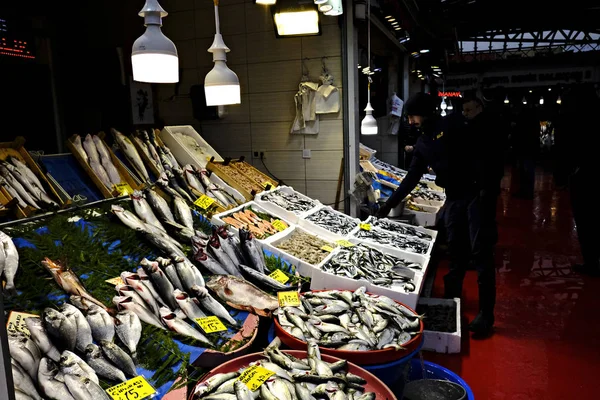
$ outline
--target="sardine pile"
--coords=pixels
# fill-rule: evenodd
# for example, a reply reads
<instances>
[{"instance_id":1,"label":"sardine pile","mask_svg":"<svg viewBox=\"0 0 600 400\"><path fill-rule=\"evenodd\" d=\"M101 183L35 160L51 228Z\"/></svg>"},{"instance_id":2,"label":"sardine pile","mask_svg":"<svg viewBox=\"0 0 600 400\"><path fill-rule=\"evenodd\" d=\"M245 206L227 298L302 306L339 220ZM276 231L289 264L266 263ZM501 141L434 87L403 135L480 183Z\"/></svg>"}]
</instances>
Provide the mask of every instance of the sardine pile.
<instances>
[{"instance_id":1,"label":"sardine pile","mask_svg":"<svg viewBox=\"0 0 600 400\"><path fill-rule=\"evenodd\" d=\"M16 293L14 280L19 266L19 255L17 249L10 236L1 231L0 232L0 284L4 281L6 282L4 286L4 293L7 295Z\"/></svg>"},{"instance_id":2,"label":"sardine pile","mask_svg":"<svg viewBox=\"0 0 600 400\"><path fill-rule=\"evenodd\" d=\"M24 319L31 336L18 332L9 332L9 346L13 376L17 398L68 400L99 399L110 399L106 393L99 385L99 378L118 384L138 375L134 361L137 345L141 336L141 324L136 314L126 310L120 312L113 318L101 307L79 296L71 296L70 303L65 303L58 309L46 308L40 317L31 317Z\"/></svg>"},{"instance_id":3,"label":"sardine pile","mask_svg":"<svg viewBox=\"0 0 600 400\"><path fill-rule=\"evenodd\" d=\"M284 240L274 245L279 249L284 251L312 265L317 265L327 257L331 253L328 251L323 249L324 245L335 249L336 245L320 239L316 236L305 233L298 230L295 230L288 239Z\"/></svg>"},{"instance_id":4,"label":"sardine pile","mask_svg":"<svg viewBox=\"0 0 600 400\"><path fill-rule=\"evenodd\" d=\"M413 275L411 269L423 269L420 264L404 260L398 258L381 252L375 249L362 244L354 246L342 248L330 259L321 267L323 271L348 278L359 280L363 279L377 285L386 287L395 286L400 286L405 292L413 292L416 288L412 278Z\"/></svg>"},{"instance_id":5,"label":"sardine pile","mask_svg":"<svg viewBox=\"0 0 600 400\"><path fill-rule=\"evenodd\" d=\"M277 313L278 322L287 333L303 341L314 340L319 346L349 351L366 351L392 348L398 350L420 332L420 317L404 306L385 296L367 294L364 286L352 292L333 290L305 293L301 299L302 305L298 307L289 307L280 308Z\"/></svg>"},{"instance_id":6,"label":"sardine pile","mask_svg":"<svg viewBox=\"0 0 600 400\"><path fill-rule=\"evenodd\" d=\"M94 172L98 178L107 189L111 189L115 185L121 183L121 176L113 163L108 149L98 135L93 135L87 134L82 143L81 136L76 136L73 142L74 147L80 156L90 167Z\"/></svg>"},{"instance_id":7,"label":"sardine pile","mask_svg":"<svg viewBox=\"0 0 600 400\"><path fill-rule=\"evenodd\" d=\"M444 195L441 193L428 189L426 189L418 187L410 194L415 198L419 198L427 200L436 201L444 201L445 199Z\"/></svg>"},{"instance_id":8,"label":"sardine pile","mask_svg":"<svg viewBox=\"0 0 600 400\"><path fill-rule=\"evenodd\" d=\"M364 386L367 382L363 377L347 372L348 364L346 360L340 360L334 363L323 362L317 343L310 341L307 346L307 356L303 359L295 357L279 350L280 340L276 338L264 351L265 358L249 364L237 371L217 374L198 384L194 390L193 399L212 400L309 400L319 398L327 398L333 400L374 400L377 396L372 392L365 392ZM258 365L275 373L254 392L244 383L238 379L246 369Z\"/></svg>"},{"instance_id":9,"label":"sardine pile","mask_svg":"<svg viewBox=\"0 0 600 400\"><path fill-rule=\"evenodd\" d=\"M336 212L329 208L322 208L322 209L306 217L306 220L311 222L331 232L344 236L349 233L358 226L358 223L352 218L342 213Z\"/></svg>"},{"instance_id":10,"label":"sardine pile","mask_svg":"<svg viewBox=\"0 0 600 400\"><path fill-rule=\"evenodd\" d=\"M246 191L249 193L259 193L263 191L263 187L258 184L251 179L246 176L238 169L229 164L227 166L223 163L213 163L213 167L221 171L232 179Z\"/></svg>"},{"instance_id":11,"label":"sardine pile","mask_svg":"<svg viewBox=\"0 0 600 400\"><path fill-rule=\"evenodd\" d=\"M274 217L269 214L255 210L251 207L228 214L221 218L222 221L238 229L244 228L248 230L258 239L264 239L279 232L271 223L278 219L287 228L289 225L281 219Z\"/></svg>"},{"instance_id":12,"label":"sardine pile","mask_svg":"<svg viewBox=\"0 0 600 400\"><path fill-rule=\"evenodd\" d=\"M274 191L262 194L261 200L273 203L284 209L292 212L297 215L307 211L317 206L317 203L311 199L302 197L295 193L287 193L281 190L274 190Z\"/></svg>"},{"instance_id":13,"label":"sardine pile","mask_svg":"<svg viewBox=\"0 0 600 400\"><path fill-rule=\"evenodd\" d=\"M28 166L16 157L8 157L9 162L5 160L0 160L0 184L7 191L11 198L15 199L20 207L24 208L28 206L37 209L57 208L59 205L49 196L41 182L35 174Z\"/></svg>"},{"instance_id":14,"label":"sardine pile","mask_svg":"<svg viewBox=\"0 0 600 400\"><path fill-rule=\"evenodd\" d=\"M356 238L372 241L379 244L386 245L408 252L420 254L426 254L430 246L430 243L416 238L402 235L373 227L369 230L365 230L361 229L353 234Z\"/></svg>"},{"instance_id":15,"label":"sardine pile","mask_svg":"<svg viewBox=\"0 0 600 400\"><path fill-rule=\"evenodd\" d=\"M407 236L415 237L427 241L432 241L433 237L426 233L420 231L409 225L403 224L399 222L393 221L386 218L382 219L378 219L372 216L368 221L371 225L390 232L393 232Z\"/></svg>"}]
</instances>

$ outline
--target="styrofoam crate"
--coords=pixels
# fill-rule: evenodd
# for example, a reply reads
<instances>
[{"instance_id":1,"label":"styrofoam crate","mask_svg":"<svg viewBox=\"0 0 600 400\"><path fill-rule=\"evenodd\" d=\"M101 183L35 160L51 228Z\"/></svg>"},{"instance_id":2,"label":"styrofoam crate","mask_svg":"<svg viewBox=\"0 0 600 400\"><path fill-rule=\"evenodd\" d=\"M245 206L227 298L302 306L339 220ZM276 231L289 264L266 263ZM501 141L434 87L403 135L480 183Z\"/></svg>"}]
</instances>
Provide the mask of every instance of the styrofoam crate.
<instances>
[{"instance_id":1,"label":"styrofoam crate","mask_svg":"<svg viewBox=\"0 0 600 400\"><path fill-rule=\"evenodd\" d=\"M437 214L440 208L438 207L423 205L418 205L425 211L417 211L411 210L407 207L404 208L403 215L414 215L416 223L420 226L434 226L436 222Z\"/></svg>"},{"instance_id":2,"label":"styrofoam crate","mask_svg":"<svg viewBox=\"0 0 600 400\"><path fill-rule=\"evenodd\" d=\"M388 219L390 223L407 227L415 229L416 231L424 233L429 235L433 238L432 239L431 241L435 243L436 239L437 239L438 231L425 228L420 226L416 226L408 224L398 221L394 220L390 220L387 218L380 218L383 219ZM371 224L373 224L373 220L377 218L373 216L369 216L369 218L364 222ZM379 227L377 228L384 229L380 227ZM425 239L420 239L423 240L427 240Z\"/></svg>"},{"instance_id":3,"label":"styrofoam crate","mask_svg":"<svg viewBox=\"0 0 600 400\"><path fill-rule=\"evenodd\" d=\"M430 241L426 241L422 239L416 238L414 236L410 236L388 231L375 226L371 226L371 230L376 232L379 231L398 236L408 238L410 238L428 245L426 253L422 254L399 248L391 245L378 243L379 242L366 238L360 238L356 235L360 230L360 226L358 229L354 229L349 235L350 238L356 239L362 242L369 244L373 244L381 246L383 252L388 252L388 249L395 249L404 252L408 254L414 254L419 255L430 256L433 248L434 242Z\"/></svg>"},{"instance_id":4,"label":"styrofoam crate","mask_svg":"<svg viewBox=\"0 0 600 400\"><path fill-rule=\"evenodd\" d=\"M276 247L277 244L287 239L297 230L301 232L315 236L332 244L332 248L337 248L335 242L342 239L342 237L333 234L329 232L325 235L321 235L305 230L298 226L295 226L291 229L287 229L266 239L263 243L263 247L275 255L289 263L296 266L298 273L303 276L312 278L317 266L313 265L290 254Z\"/></svg>"},{"instance_id":5,"label":"styrofoam crate","mask_svg":"<svg viewBox=\"0 0 600 400\"><path fill-rule=\"evenodd\" d=\"M183 125L181 126L165 126L161 132L160 137L163 142L168 146L179 163L183 165L192 164L205 168L208 161L212 156L216 161L220 162L224 161L222 157L199 135L191 125ZM194 139L195 142L204 149L205 157L203 158L198 156L195 152L191 150L174 134L176 131Z\"/></svg>"},{"instance_id":6,"label":"styrofoam crate","mask_svg":"<svg viewBox=\"0 0 600 400\"><path fill-rule=\"evenodd\" d=\"M419 205L425 205L437 207L441 207L444 205L445 201L430 200L419 197L416 197L412 196L411 199L413 202Z\"/></svg>"},{"instance_id":7,"label":"styrofoam crate","mask_svg":"<svg viewBox=\"0 0 600 400\"><path fill-rule=\"evenodd\" d=\"M272 215L273 214L264 209L254 202L250 201L239 206L235 208L227 210L218 214L213 215L211 219L211 224L219 226L228 225L222 218L227 217L235 213L243 210L247 208L251 208L259 212ZM281 220L287 224L288 228L281 232L285 232L293 229L294 225L288 221L283 218L278 217L273 215L273 217ZM229 225L227 229L236 234L238 234L238 229L231 225ZM256 239L262 241L266 240L271 237L275 236L275 234L263 239Z\"/></svg>"},{"instance_id":8,"label":"styrofoam crate","mask_svg":"<svg viewBox=\"0 0 600 400\"><path fill-rule=\"evenodd\" d=\"M358 218L354 218L349 216L348 215L336 210L329 206L322 206L307 213L299 220L298 225L309 231L316 233L321 235L332 234L344 237L348 237L353 230L359 227L361 222ZM314 223L306 219L306 218L322 209L326 209L335 214L342 215L350 220L354 221L356 227L352 228L348 234L343 235L330 231L325 228Z\"/></svg>"},{"instance_id":9,"label":"styrofoam crate","mask_svg":"<svg viewBox=\"0 0 600 400\"><path fill-rule=\"evenodd\" d=\"M461 349L461 319L460 300L459 298L449 299L425 298L421 298L418 302L419 304L432 305L450 305L454 303L456 306L456 332L441 332L424 330L423 333L424 339L423 350L428 350L440 353L460 353Z\"/></svg>"},{"instance_id":10,"label":"styrofoam crate","mask_svg":"<svg viewBox=\"0 0 600 400\"><path fill-rule=\"evenodd\" d=\"M274 215L285 219L294 224L298 224L299 219L305 215L309 214L322 206L322 205L319 201L306 196L296 191L291 186L280 186L267 191L263 192L256 195L254 201L270 213ZM262 200L262 197L267 193L273 192L275 191L279 191L291 194L295 194L304 199L313 201L315 203L315 207L304 212L296 213L285 209L271 202Z\"/></svg>"}]
</instances>

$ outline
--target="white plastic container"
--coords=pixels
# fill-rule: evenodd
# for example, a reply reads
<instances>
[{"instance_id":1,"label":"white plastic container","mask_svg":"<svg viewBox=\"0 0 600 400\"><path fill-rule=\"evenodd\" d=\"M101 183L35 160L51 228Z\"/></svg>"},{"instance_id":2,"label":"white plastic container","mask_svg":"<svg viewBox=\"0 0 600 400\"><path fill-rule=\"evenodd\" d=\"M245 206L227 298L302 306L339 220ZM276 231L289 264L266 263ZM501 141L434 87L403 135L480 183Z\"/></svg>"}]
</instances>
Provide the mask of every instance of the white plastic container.
<instances>
[{"instance_id":1,"label":"white plastic container","mask_svg":"<svg viewBox=\"0 0 600 400\"><path fill-rule=\"evenodd\" d=\"M332 234L339 236L345 237L349 237L352 231L359 227L361 222L359 219L351 217L347 215L336 210L329 206L323 206L315 209L303 216L303 218L299 220L298 225L307 230L321 235ZM335 214L340 215L346 218L351 221L355 224L347 234L343 235L340 233L333 232L306 219L310 216L324 209Z\"/></svg>"},{"instance_id":2,"label":"white plastic container","mask_svg":"<svg viewBox=\"0 0 600 400\"><path fill-rule=\"evenodd\" d=\"M432 238L431 242L435 242L437 238L438 232L434 230L423 228L425 227L416 226L404 223L399 221L391 220L388 219L388 222L395 225L398 225L410 228L412 228L417 231L420 232L430 235ZM365 222L373 225L373 221L377 218L370 216ZM383 229L384 228L378 227L379 229ZM420 239L423 240L427 240L425 239Z\"/></svg>"},{"instance_id":3,"label":"white plastic container","mask_svg":"<svg viewBox=\"0 0 600 400\"><path fill-rule=\"evenodd\" d=\"M295 191L291 186L280 186L267 191L263 192L256 195L254 201L264 209L276 216L284 219L294 224L298 224L299 219L304 216L309 214L322 207L322 204L317 200L312 199ZM312 201L316 206L304 212L300 212L296 213L285 209L275 204L268 201L262 200L263 196L274 191L279 191L291 194L295 194L303 199Z\"/></svg>"},{"instance_id":4,"label":"white plastic container","mask_svg":"<svg viewBox=\"0 0 600 400\"><path fill-rule=\"evenodd\" d=\"M440 353L460 353L461 349L461 323L460 300L459 298L449 299L425 298L421 298L418 302L419 304L432 305L451 305L454 303L456 306L456 332L441 332L424 330L423 335L424 339L423 350L428 350Z\"/></svg>"},{"instance_id":5,"label":"white plastic container","mask_svg":"<svg viewBox=\"0 0 600 400\"><path fill-rule=\"evenodd\" d=\"M211 157L214 157L215 161L220 162L224 161L222 157L199 135L191 125L185 125L183 126L165 126L161 133L160 138L169 148L177 160L181 165L192 164L205 168ZM192 138L199 146L203 148L204 157L199 157L197 153L186 146L175 133L176 132L181 133Z\"/></svg>"},{"instance_id":6,"label":"white plastic container","mask_svg":"<svg viewBox=\"0 0 600 400\"><path fill-rule=\"evenodd\" d=\"M280 243L286 240L296 231L298 231L315 236L322 240L329 242L334 249L338 246L335 242L342 239L342 237L328 232L323 235L316 234L308 231L297 226L291 228L270 237L263 241L263 248L287 262L295 266L298 272L302 276L312 278L317 266L309 263L294 256L276 247Z\"/></svg>"},{"instance_id":7,"label":"white plastic container","mask_svg":"<svg viewBox=\"0 0 600 400\"><path fill-rule=\"evenodd\" d=\"M243 210L247 208L251 208L261 213L269 214L276 218L281 220L287 224L288 228L283 231L276 234L272 235L267 238L263 239L256 239L262 241L266 240L280 233L284 233L288 231L292 231L295 226L283 218L275 216L271 213L264 209L254 202L250 201L235 208L227 210L221 213L213 215L211 222L213 225L220 226L227 225L227 223L223 221L223 218L230 216L235 213ZM238 234L238 229L231 225L227 228L233 233Z\"/></svg>"},{"instance_id":8,"label":"white plastic container","mask_svg":"<svg viewBox=\"0 0 600 400\"><path fill-rule=\"evenodd\" d=\"M418 205L425 211L417 211L411 210L407 207L404 208L403 215L415 215L415 222L420 226L434 226L436 222L436 218L440 208L438 207L423 205Z\"/></svg>"},{"instance_id":9,"label":"white plastic container","mask_svg":"<svg viewBox=\"0 0 600 400\"><path fill-rule=\"evenodd\" d=\"M371 239L367 238L358 237L357 234L360 230L360 227L352 231L348 237L353 238L365 243L378 245L382 248L384 252L388 252L388 249L402 251L409 254L415 254L419 255L430 256L435 243L435 238L433 241L429 241L412 236L386 230L376 226L371 225L371 230L376 232L378 231L392 235L411 239L420 242L422 242L427 245L427 251L423 254L410 251L386 244L383 244Z\"/></svg>"}]
</instances>

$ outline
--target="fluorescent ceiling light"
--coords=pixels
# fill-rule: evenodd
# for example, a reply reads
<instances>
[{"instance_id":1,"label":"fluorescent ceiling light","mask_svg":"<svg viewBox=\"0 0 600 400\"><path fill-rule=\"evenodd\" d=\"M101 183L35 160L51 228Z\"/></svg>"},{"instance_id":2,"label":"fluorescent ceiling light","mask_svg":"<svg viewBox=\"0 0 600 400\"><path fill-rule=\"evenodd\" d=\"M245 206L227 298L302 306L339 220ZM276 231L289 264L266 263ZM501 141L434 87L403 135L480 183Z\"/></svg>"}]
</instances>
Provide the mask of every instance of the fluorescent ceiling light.
<instances>
[{"instance_id":1,"label":"fluorescent ceiling light","mask_svg":"<svg viewBox=\"0 0 600 400\"><path fill-rule=\"evenodd\" d=\"M133 44L131 60L132 64L133 77L134 81L154 83L174 83L179 81L179 67L177 49L173 42L164 35L161 30L162 22L162 18L169 14L160 6L157 0L147 0L144 6L138 15L144 18L146 30Z\"/></svg>"},{"instance_id":2,"label":"fluorescent ceiling light","mask_svg":"<svg viewBox=\"0 0 600 400\"><path fill-rule=\"evenodd\" d=\"M508 97L507 95L504 101L505 104L509 104L510 102L509 98Z\"/></svg>"},{"instance_id":3,"label":"fluorescent ceiling light","mask_svg":"<svg viewBox=\"0 0 600 400\"><path fill-rule=\"evenodd\" d=\"M427 49L422 49L421 48L420 53L424 54L429 52L431 50Z\"/></svg>"},{"instance_id":4,"label":"fluorescent ceiling light","mask_svg":"<svg viewBox=\"0 0 600 400\"><path fill-rule=\"evenodd\" d=\"M397 20L394 18L389 18L388 20L389 22L393 22Z\"/></svg>"},{"instance_id":5,"label":"fluorescent ceiling light","mask_svg":"<svg viewBox=\"0 0 600 400\"><path fill-rule=\"evenodd\" d=\"M275 5L277 0L255 0L256 5L257 4L264 5Z\"/></svg>"},{"instance_id":6,"label":"fluorescent ceiling light","mask_svg":"<svg viewBox=\"0 0 600 400\"><path fill-rule=\"evenodd\" d=\"M278 36L311 35L319 34L320 30L319 21L319 15L317 11L314 7L309 8L303 7L297 7L286 9L282 8L274 14L274 20Z\"/></svg>"},{"instance_id":7,"label":"fluorescent ceiling light","mask_svg":"<svg viewBox=\"0 0 600 400\"><path fill-rule=\"evenodd\" d=\"M397 27L393 28L398 31L402 29L403 28Z\"/></svg>"}]
</instances>

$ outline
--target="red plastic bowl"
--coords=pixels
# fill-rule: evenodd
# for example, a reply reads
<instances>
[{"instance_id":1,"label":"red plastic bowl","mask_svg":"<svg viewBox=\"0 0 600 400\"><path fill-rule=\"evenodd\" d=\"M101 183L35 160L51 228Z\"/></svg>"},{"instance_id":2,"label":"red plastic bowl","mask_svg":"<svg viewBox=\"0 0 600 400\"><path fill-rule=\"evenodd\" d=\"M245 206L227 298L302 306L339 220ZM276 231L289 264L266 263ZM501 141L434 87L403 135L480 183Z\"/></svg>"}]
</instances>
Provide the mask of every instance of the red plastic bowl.
<instances>
[{"instance_id":1,"label":"red plastic bowl","mask_svg":"<svg viewBox=\"0 0 600 400\"><path fill-rule=\"evenodd\" d=\"M397 400L393 392L380 380L374 375L355 364L348 362L348 372L363 377L367 382L364 386L366 392L374 392L376 395L376 399L387 400ZM265 358L263 353L255 353L243 356L227 362L211 370L197 386L211 377L219 373L225 373L239 370L241 368L246 366L252 362ZM291 350L285 350L282 352L290 354L298 358L303 359L307 357L307 351ZM340 359L326 354L322 354L322 360L331 363L340 361ZM190 395L189 400L193 400L193 395L195 390L195 386Z\"/></svg>"},{"instance_id":2,"label":"red plastic bowl","mask_svg":"<svg viewBox=\"0 0 600 400\"><path fill-rule=\"evenodd\" d=\"M379 350L361 351L352 351L338 350L320 346L321 353L330 355L361 365L372 365L389 363L400 359L413 352L419 345L423 337L424 322L420 321L419 333L403 346L404 350L398 350L391 348ZM295 350L299 350L306 348L307 344L286 332L278 322L278 318L274 316L276 336L286 345L290 348ZM397 303L402 305L416 314L414 310L400 302L396 301ZM312 292L328 291L332 289L325 290L316 290Z\"/></svg>"}]
</instances>

